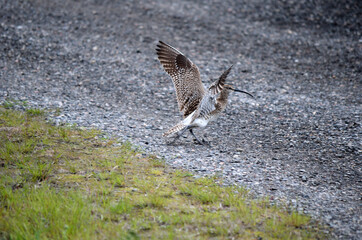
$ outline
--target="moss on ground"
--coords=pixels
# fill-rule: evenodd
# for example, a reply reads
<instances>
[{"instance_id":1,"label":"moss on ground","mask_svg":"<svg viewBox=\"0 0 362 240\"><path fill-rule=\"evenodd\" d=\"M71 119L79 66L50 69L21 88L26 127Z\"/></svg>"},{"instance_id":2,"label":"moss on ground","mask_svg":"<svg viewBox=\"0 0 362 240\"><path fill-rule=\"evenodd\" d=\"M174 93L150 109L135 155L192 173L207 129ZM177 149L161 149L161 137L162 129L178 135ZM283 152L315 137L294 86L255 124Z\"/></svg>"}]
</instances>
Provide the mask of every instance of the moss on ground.
<instances>
[{"instance_id":1,"label":"moss on ground","mask_svg":"<svg viewBox=\"0 0 362 240\"><path fill-rule=\"evenodd\" d=\"M73 126L55 126L45 121L45 112L38 109L32 109L22 112L11 110L12 104L7 102L0 110L0 238L11 239L138 239L142 238L161 239L319 239L327 239L323 232L325 228L307 216L284 208L277 207L265 199L251 199L246 190L240 187L222 187L212 178L193 178L191 173L180 170L172 170L154 156L146 156L135 149L130 143L104 138L101 132L94 130L81 130Z\"/></svg>"}]
</instances>

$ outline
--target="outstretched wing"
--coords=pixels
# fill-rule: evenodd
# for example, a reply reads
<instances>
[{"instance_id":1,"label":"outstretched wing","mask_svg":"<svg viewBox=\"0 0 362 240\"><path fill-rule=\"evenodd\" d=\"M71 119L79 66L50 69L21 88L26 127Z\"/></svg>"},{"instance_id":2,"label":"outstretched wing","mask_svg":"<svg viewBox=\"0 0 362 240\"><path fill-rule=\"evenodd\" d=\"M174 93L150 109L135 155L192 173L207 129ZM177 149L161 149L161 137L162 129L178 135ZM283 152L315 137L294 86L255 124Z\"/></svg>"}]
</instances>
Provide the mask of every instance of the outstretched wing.
<instances>
[{"instance_id":1,"label":"outstretched wing","mask_svg":"<svg viewBox=\"0 0 362 240\"><path fill-rule=\"evenodd\" d=\"M184 117L186 117L194 111L196 110L202 98L205 93L205 89L202 83L198 67L194 64L186 57L179 51L171 46L161 41L158 42L156 50L159 60L163 66L165 70L171 77L175 86L177 99L179 110L183 112Z\"/></svg>"},{"instance_id":2,"label":"outstretched wing","mask_svg":"<svg viewBox=\"0 0 362 240\"><path fill-rule=\"evenodd\" d=\"M232 64L219 78L217 81L213 82L209 88L209 91L214 95L216 95L222 91L224 87L226 79L231 70L233 66Z\"/></svg>"}]
</instances>

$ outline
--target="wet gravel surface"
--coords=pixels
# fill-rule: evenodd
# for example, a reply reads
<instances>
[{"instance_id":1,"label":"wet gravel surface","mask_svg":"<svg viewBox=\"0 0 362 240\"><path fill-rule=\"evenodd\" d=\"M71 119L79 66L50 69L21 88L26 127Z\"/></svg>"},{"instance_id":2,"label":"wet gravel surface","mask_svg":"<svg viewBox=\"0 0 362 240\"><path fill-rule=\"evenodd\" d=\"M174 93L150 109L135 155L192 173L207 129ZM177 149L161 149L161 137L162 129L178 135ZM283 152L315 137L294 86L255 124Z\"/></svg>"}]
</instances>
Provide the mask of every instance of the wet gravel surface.
<instances>
[{"instance_id":1,"label":"wet gravel surface","mask_svg":"<svg viewBox=\"0 0 362 240\"><path fill-rule=\"evenodd\" d=\"M95 127L129 140L148 152L163 156L170 166L192 170L198 175L218 174L226 183L246 186L259 196L269 195L273 199L287 203L325 222L334 229L333 237L341 239L357 239L362 235L361 192L361 60L362 46L360 1L345 1L341 4L334 1L160 1L92 1L0 0L0 102L7 98L26 100L31 106L61 110L60 115L52 117L54 121L73 123L83 126ZM234 93L224 114L205 129L195 132L210 141L210 147L195 144L190 136L182 138L174 145L167 145L161 134L182 118L178 111L172 82L159 63L154 50L158 40L162 40L178 48L199 66L205 85L209 84L229 66L235 64L228 80L237 87L255 95L254 99Z\"/></svg>"}]
</instances>

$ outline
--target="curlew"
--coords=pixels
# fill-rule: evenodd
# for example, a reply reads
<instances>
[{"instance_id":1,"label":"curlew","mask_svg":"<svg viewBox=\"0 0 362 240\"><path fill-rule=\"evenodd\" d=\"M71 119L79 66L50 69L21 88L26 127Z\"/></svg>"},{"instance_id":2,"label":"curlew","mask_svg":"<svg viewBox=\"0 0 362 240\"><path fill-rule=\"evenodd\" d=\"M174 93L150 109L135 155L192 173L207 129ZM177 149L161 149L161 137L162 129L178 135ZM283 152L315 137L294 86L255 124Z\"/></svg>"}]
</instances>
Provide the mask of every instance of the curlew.
<instances>
[{"instance_id":1,"label":"curlew","mask_svg":"<svg viewBox=\"0 0 362 240\"><path fill-rule=\"evenodd\" d=\"M185 131L189 130L198 143L202 144L206 143L203 138L201 141L194 133L192 129L199 127L204 128L210 121L215 120L226 107L230 90L247 94L252 97L253 97L250 93L236 89L232 86L225 83L227 76L231 70L232 66L227 69L207 90L202 83L198 67L196 65L177 49L161 41L158 42L156 50L159 60L163 66L164 70L171 76L176 91L176 95L179 109L183 114L184 119L163 134L164 137L168 136L172 134L177 134L173 141L173 142L181 136Z\"/></svg>"}]
</instances>

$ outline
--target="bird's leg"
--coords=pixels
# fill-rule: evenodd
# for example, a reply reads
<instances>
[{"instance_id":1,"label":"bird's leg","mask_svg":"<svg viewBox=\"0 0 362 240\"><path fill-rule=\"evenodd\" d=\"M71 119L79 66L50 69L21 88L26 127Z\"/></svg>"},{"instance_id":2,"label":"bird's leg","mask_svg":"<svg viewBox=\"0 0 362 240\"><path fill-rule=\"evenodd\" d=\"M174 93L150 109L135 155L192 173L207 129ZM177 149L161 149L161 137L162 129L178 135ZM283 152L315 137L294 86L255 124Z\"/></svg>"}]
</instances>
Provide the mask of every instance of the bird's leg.
<instances>
[{"instance_id":1,"label":"bird's leg","mask_svg":"<svg viewBox=\"0 0 362 240\"><path fill-rule=\"evenodd\" d=\"M184 129L179 132L178 132L176 136L170 144L172 144L178 139L182 136L189 127L185 127Z\"/></svg>"},{"instance_id":2,"label":"bird's leg","mask_svg":"<svg viewBox=\"0 0 362 240\"><path fill-rule=\"evenodd\" d=\"M194 134L192 129L189 129L190 132L199 144L204 145L205 144L209 144L203 139L201 140Z\"/></svg>"}]
</instances>

